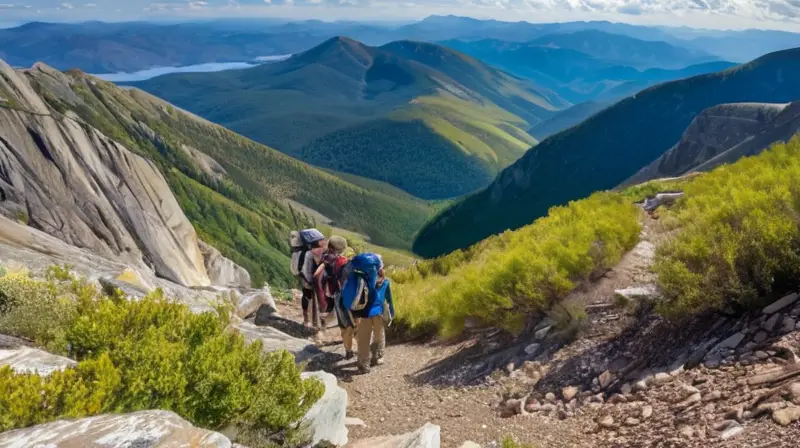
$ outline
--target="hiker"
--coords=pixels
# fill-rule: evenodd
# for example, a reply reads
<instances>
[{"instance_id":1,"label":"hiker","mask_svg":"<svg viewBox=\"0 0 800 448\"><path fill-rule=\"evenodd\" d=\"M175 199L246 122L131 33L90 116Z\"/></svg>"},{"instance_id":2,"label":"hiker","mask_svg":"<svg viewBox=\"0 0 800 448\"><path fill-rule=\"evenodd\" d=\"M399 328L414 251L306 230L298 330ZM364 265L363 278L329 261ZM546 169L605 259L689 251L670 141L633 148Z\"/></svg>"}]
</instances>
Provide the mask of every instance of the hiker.
<instances>
[{"instance_id":1,"label":"hiker","mask_svg":"<svg viewBox=\"0 0 800 448\"><path fill-rule=\"evenodd\" d=\"M390 285L390 281L385 275L385 270L381 259L374 291L369 294L369 299L365 308L359 313L362 319L357 328L358 352L358 368L361 373L369 373L371 367L375 367L384 364L384 353L386 341L385 336L385 328L391 325L394 315L394 310Z\"/></svg>"},{"instance_id":2,"label":"hiker","mask_svg":"<svg viewBox=\"0 0 800 448\"><path fill-rule=\"evenodd\" d=\"M291 266L292 274L300 280L302 292L301 302L303 311L304 325L310 327L309 308L312 308L311 319L315 328L318 322L318 311L327 308L324 295L320 299L315 287L314 275L320 262L323 254L327 246L327 242L321 232L316 229L308 229L304 230L291 232L290 241L292 248L292 262Z\"/></svg>"},{"instance_id":3,"label":"hiker","mask_svg":"<svg viewBox=\"0 0 800 448\"><path fill-rule=\"evenodd\" d=\"M335 310L345 350L346 359L354 358L353 345L354 332L357 322L350 312L343 308L341 298L341 289L344 281L343 272L348 260L344 255L348 247L346 239L339 236L332 236L328 243L328 249L322 258L322 262L315 275L319 285L318 290L322 290L326 294L327 300L327 314L322 326Z\"/></svg>"}]
</instances>

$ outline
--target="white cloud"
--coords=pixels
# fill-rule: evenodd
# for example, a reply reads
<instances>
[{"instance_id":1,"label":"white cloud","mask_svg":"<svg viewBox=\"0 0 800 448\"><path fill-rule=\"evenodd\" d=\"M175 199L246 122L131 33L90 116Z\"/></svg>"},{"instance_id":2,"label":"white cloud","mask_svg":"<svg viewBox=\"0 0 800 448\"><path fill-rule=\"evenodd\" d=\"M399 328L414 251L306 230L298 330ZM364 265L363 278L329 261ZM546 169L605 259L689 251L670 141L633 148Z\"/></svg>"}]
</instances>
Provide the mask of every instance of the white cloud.
<instances>
[{"instance_id":1,"label":"white cloud","mask_svg":"<svg viewBox=\"0 0 800 448\"><path fill-rule=\"evenodd\" d=\"M733 27L775 27L800 30L800 0L123 0L83 0L93 2L82 4L65 2L61 0L10 0L14 2L0 4L4 17L13 13L14 20L43 20L32 13L37 10L50 20L79 20L88 19L127 20L151 17L178 17L185 16L214 17L236 15L247 17L266 16L271 17L337 19L404 19L421 18L430 14L452 14L514 21L525 20L534 22L553 21L590 20L595 19L647 24L703 26L718 28Z\"/></svg>"}]
</instances>

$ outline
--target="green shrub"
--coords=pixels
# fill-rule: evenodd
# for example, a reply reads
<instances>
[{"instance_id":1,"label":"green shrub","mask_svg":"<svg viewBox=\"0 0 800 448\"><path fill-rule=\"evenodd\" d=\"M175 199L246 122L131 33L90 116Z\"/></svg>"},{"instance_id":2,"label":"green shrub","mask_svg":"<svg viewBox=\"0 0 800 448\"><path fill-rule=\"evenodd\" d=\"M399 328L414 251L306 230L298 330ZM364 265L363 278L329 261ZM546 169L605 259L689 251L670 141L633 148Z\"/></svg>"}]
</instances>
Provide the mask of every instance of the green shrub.
<instances>
[{"instance_id":1,"label":"green shrub","mask_svg":"<svg viewBox=\"0 0 800 448\"><path fill-rule=\"evenodd\" d=\"M515 439L509 436L503 439L501 447L504 448L533 448L533 445L525 444L521 444L515 441Z\"/></svg>"},{"instance_id":2,"label":"green shrub","mask_svg":"<svg viewBox=\"0 0 800 448\"><path fill-rule=\"evenodd\" d=\"M65 328L68 322L75 317L76 310L75 301L67 294L60 294L60 288L56 283L37 281L29 278L25 273L13 273L0 277L0 333L13 335L31 340L56 352L62 352L66 349Z\"/></svg>"},{"instance_id":3,"label":"green shrub","mask_svg":"<svg viewBox=\"0 0 800 448\"><path fill-rule=\"evenodd\" d=\"M526 315L547 310L564 297L580 282L586 280L594 273L613 266L624 253L636 244L640 230L639 210L620 195L612 193L598 193L589 198L552 209L548 216L518 230L490 238L464 251L457 251L438 259L421 262L407 270L393 273L398 299L398 320L412 329L435 327L445 336L460 333L468 316L516 333L522 329Z\"/></svg>"},{"instance_id":4,"label":"green shrub","mask_svg":"<svg viewBox=\"0 0 800 448\"><path fill-rule=\"evenodd\" d=\"M247 344L242 336L227 330L229 319L226 306L220 305L220 313L193 314L186 305L168 301L159 290L137 301L105 296L87 288L86 284L78 281L60 284L53 281L36 281L21 275L10 275L0 279L0 290L14 299L15 304L2 320L25 307L30 297L44 303L64 301L71 304L71 313L58 320L44 319L69 344L71 357L79 361L78 367L43 378L36 375L14 375L9 368L0 372L0 431L40 423L58 418L87 416L103 412L127 412L150 409L162 409L174 411L196 425L216 429L235 424L246 430L270 434L284 430L303 416L323 392L323 385L315 380L302 380L292 355L284 351L264 355L261 342ZM10 328L10 334L23 335L15 328Z\"/></svg>"},{"instance_id":5,"label":"green shrub","mask_svg":"<svg viewBox=\"0 0 800 448\"><path fill-rule=\"evenodd\" d=\"M658 249L655 269L667 298L659 309L668 317L679 318L707 311L730 308L734 311L760 306L763 300L775 297L798 286L800 275L800 231L797 218L800 211L800 138L795 137L790 143L777 145L758 156L744 159L732 165L724 166L694 180L685 186L686 196L675 209L664 215L665 226L678 234Z\"/></svg>"}]
</instances>

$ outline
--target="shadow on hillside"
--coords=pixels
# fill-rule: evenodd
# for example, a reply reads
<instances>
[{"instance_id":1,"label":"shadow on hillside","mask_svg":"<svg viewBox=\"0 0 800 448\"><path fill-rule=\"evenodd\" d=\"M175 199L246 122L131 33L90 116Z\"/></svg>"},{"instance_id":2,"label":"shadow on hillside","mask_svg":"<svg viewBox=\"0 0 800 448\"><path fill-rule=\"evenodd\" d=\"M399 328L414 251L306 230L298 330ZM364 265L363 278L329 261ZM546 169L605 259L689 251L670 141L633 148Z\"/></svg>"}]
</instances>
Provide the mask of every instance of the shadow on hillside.
<instances>
[{"instance_id":1,"label":"shadow on hillside","mask_svg":"<svg viewBox=\"0 0 800 448\"><path fill-rule=\"evenodd\" d=\"M530 335L514 339L498 337L482 340L420 370L413 377L414 383L444 387L455 387L481 384L497 370L505 370L510 363L518 369L527 361L536 361L551 366L543 375L535 388L547 391L559 390L566 386L581 386L585 389L590 389L594 379L606 370L623 377L637 371L649 368L667 367L679 360L686 361L698 345L712 337L729 333L736 320L710 316L699 317L679 325L671 323L647 310L640 310L639 314L628 319L627 324L614 336L595 340L583 333L570 344L542 343L544 347L538 355L528 355L525 350L534 340ZM623 383L620 381L611 385L610 389L618 388ZM561 354L563 361L555 361L554 354ZM711 325L719 320L722 325ZM589 327L586 332L597 330Z\"/></svg>"}]
</instances>

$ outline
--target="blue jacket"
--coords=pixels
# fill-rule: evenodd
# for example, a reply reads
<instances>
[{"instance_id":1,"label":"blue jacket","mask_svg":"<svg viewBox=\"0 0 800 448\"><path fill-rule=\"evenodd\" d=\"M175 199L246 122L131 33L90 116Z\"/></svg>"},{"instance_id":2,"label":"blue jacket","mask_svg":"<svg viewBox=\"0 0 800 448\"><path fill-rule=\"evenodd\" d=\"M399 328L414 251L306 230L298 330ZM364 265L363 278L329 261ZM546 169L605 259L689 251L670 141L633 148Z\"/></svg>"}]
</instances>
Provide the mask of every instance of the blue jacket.
<instances>
[{"instance_id":1,"label":"blue jacket","mask_svg":"<svg viewBox=\"0 0 800 448\"><path fill-rule=\"evenodd\" d=\"M384 303L388 303L392 319L395 315L391 290L390 281L387 277L380 286L376 286L374 293L369 295L369 299L365 308L363 311L365 317L369 317L367 318L382 316L383 312Z\"/></svg>"}]
</instances>

